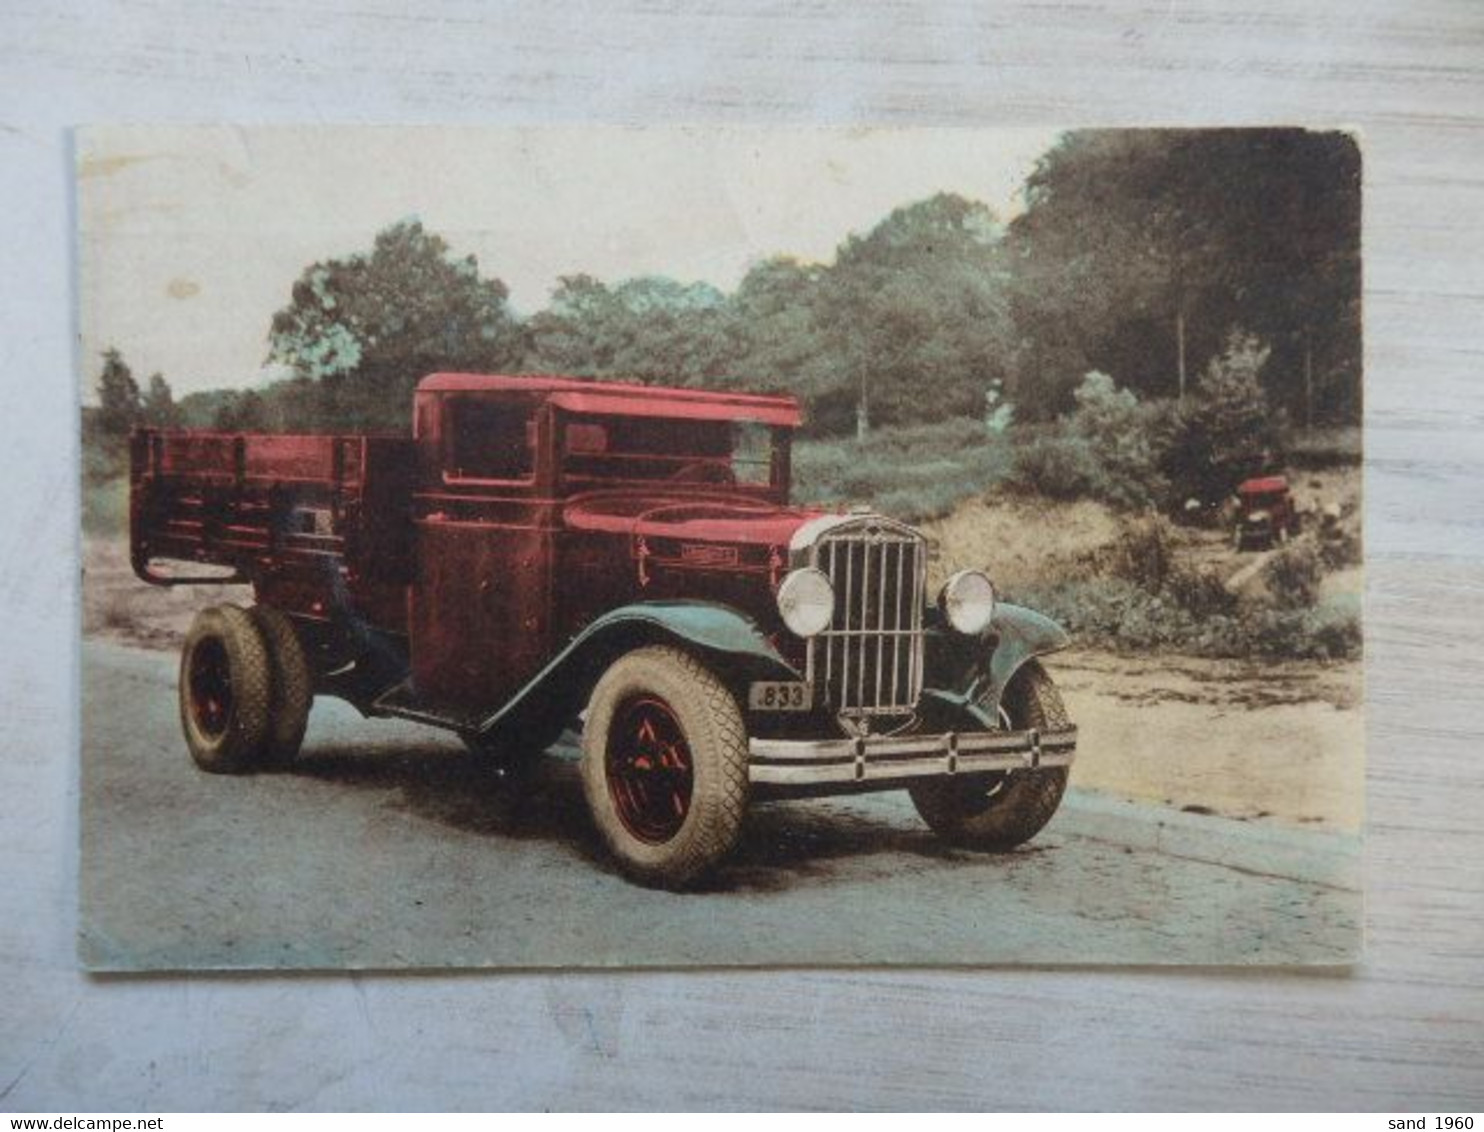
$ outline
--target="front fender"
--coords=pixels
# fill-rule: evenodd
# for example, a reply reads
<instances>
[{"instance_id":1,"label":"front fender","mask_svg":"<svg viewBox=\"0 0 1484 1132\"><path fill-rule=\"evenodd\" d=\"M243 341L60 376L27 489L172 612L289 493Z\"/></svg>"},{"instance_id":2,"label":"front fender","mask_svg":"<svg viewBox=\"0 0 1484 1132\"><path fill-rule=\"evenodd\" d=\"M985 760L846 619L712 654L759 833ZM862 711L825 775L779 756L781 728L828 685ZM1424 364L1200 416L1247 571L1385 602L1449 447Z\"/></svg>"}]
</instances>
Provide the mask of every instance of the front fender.
<instances>
[{"instance_id":1,"label":"front fender","mask_svg":"<svg viewBox=\"0 0 1484 1132\"><path fill-rule=\"evenodd\" d=\"M964 714L977 724L995 719L1001 696L1015 674L1028 660L1066 648L1071 642L1070 634L1055 621L1029 608L1006 603L997 604L990 626L979 636L965 637L935 619L928 627L927 662L924 698L947 711Z\"/></svg>"},{"instance_id":2,"label":"front fender","mask_svg":"<svg viewBox=\"0 0 1484 1132\"><path fill-rule=\"evenodd\" d=\"M509 701L478 724L477 733L544 731L573 718L581 709L604 670L625 652L650 645L671 644L699 654L718 670L738 680L799 680L804 677L780 655L753 619L731 607L707 602L679 600L637 603L609 611L586 626L550 662Z\"/></svg>"}]
</instances>

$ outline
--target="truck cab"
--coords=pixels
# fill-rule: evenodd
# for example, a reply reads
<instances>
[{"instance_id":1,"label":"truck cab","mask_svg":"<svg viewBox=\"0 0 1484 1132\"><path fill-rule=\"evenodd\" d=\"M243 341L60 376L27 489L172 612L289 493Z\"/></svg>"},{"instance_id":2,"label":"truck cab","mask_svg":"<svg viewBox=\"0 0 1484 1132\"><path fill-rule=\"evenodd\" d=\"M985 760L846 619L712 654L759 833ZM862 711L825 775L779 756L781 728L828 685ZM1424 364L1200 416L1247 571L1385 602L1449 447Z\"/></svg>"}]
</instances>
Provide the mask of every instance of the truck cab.
<instances>
[{"instance_id":1,"label":"truck cab","mask_svg":"<svg viewBox=\"0 0 1484 1132\"><path fill-rule=\"evenodd\" d=\"M410 597L411 673L420 696L464 710L501 702L533 677L560 646L605 613L634 601L682 598L728 601L745 609L758 604L748 579L767 571L770 555L781 563L789 532L808 516L787 506L790 439L800 415L790 399L711 394L567 380L439 374L422 381L415 398L414 433L419 472L411 507L418 562Z\"/></svg>"}]
</instances>

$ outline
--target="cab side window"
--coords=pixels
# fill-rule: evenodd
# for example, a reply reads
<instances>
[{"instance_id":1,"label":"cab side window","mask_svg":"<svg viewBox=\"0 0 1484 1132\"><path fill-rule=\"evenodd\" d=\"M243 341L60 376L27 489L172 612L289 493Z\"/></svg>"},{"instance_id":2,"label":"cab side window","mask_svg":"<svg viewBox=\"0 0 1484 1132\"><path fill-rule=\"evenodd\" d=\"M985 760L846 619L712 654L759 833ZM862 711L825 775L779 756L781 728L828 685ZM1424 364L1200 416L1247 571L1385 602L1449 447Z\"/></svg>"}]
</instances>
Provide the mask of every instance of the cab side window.
<instances>
[{"instance_id":1,"label":"cab side window","mask_svg":"<svg viewBox=\"0 0 1484 1132\"><path fill-rule=\"evenodd\" d=\"M518 481L530 479L533 475L534 419L532 406L523 403L458 397L448 403L445 424L447 438L445 476L451 480Z\"/></svg>"}]
</instances>

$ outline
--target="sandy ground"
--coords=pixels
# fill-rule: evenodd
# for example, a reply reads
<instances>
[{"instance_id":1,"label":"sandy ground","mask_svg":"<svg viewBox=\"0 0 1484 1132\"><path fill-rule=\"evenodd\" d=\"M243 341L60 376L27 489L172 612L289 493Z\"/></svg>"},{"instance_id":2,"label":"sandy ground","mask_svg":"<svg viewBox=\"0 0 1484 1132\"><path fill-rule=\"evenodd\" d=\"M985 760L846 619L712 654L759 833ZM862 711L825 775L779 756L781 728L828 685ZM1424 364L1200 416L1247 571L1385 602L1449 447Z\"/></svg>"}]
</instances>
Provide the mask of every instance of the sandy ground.
<instances>
[{"instance_id":1,"label":"sandy ground","mask_svg":"<svg viewBox=\"0 0 1484 1132\"><path fill-rule=\"evenodd\" d=\"M1288 663L1268 665L1178 657L1131 658L1098 651L1075 650L1050 658L1049 665L1082 732L1074 784L1118 796L1246 820L1358 830L1363 818L1363 689L1361 664ZM133 577L121 542L90 539L85 545L83 630L86 636L160 649L176 648L196 609L223 600L251 602L245 588L146 586ZM1060 550L1071 555L1117 532L1100 507L1076 504L1082 510L1074 536L1065 536ZM1017 519L987 510L975 528L991 539L1001 527L1008 533ZM1021 560L1003 551L997 560L1017 569Z\"/></svg>"},{"instance_id":2,"label":"sandy ground","mask_svg":"<svg viewBox=\"0 0 1484 1132\"><path fill-rule=\"evenodd\" d=\"M1072 650L1047 661L1082 735L1073 780L1081 788L1246 820L1262 820L1358 831L1364 818L1364 729L1362 668L1358 662L1326 665L1294 662L1266 665L1182 657L1132 658L1101 652Z\"/></svg>"}]
</instances>

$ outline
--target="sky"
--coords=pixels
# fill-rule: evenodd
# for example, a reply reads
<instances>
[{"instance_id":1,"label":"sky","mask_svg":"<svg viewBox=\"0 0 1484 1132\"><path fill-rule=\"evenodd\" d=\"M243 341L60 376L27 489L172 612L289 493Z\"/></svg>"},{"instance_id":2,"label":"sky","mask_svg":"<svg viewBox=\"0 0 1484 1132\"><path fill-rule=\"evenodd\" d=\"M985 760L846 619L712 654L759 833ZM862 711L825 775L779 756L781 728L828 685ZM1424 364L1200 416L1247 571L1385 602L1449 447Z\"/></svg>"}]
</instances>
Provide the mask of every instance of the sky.
<instances>
[{"instance_id":1,"label":"sky","mask_svg":"<svg viewBox=\"0 0 1484 1132\"><path fill-rule=\"evenodd\" d=\"M264 369L269 322L306 265L368 250L377 231L399 220L417 217L461 255L476 254L483 275L505 281L518 314L540 310L561 275L584 272L609 282L651 273L732 289L756 261L778 253L825 262L849 233L867 231L895 208L946 190L985 202L1004 220L1020 211L1020 189L1038 157L1054 143L1059 130L686 128L410 127L101 127L82 130L78 148L80 360L84 399L92 402L102 350L117 347L141 383L161 371L179 396L201 389L257 385L274 375Z\"/></svg>"}]
</instances>

